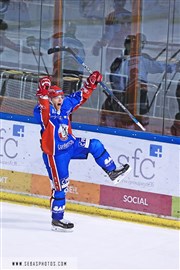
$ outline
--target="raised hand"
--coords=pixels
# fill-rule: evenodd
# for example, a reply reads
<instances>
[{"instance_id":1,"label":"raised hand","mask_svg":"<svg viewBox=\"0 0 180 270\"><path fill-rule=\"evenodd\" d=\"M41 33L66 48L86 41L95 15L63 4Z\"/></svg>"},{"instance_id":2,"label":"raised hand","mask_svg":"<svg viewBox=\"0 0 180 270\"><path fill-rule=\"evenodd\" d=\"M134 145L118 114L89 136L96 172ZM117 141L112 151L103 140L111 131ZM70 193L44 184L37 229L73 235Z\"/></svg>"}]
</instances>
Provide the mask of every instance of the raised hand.
<instances>
[{"instance_id":1,"label":"raised hand","mask_svg":"<svg viewBox=\"0 0 180 270\"><path fill-rule=\"evenodd\" d=\"M51 81L49 77L47 76L44 77L39 80L38 87L37 91L36 96L43 96L48 95L48 92L51 86Z\"/></svg>"},{"instance_id":2,"label":"raised hand","mask_svg":"<svg viewBox=\"0 0 180 270\"><path fill-rule=\"evenodd\" d=\"M94 90L97 86L98 83L102 81L102 74L98 71L94 71L87 79L87 80L84 85L84 87L86 87L88 89L92 89Z\"/></svg>"}]
</instances>

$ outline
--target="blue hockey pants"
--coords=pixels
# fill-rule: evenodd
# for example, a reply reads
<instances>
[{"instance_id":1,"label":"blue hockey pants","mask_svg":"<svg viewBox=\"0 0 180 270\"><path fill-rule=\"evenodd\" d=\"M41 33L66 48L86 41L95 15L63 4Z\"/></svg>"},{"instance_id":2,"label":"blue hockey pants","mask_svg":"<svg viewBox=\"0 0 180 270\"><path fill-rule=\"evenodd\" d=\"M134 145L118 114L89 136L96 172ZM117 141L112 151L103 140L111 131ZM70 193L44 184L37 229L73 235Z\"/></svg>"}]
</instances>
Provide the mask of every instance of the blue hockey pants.
<instances>
[{"instance_id":1,"label":"blue hockey pants","mask_svg":"<svg viewBox=\"0 0 180 270\"><path fill-rule=\"evenodd\" d=\"M53 192L51 200L51 204L52 218L58 220L62 219L64 215L65 206L66 202L66 194L69 182L69 164L71 159L87 159L89 152L93 156L97 164L101 167L106 171L110 171L115 170L116 166L114 162L100 141L96 139L92 139L90 140L81 138L77 138L75 142L72 146L65 150L61 150L59 155L51 156L47 155L43 153L43 159L47 169L49 177L52 182Z\"/></svg>"}]
</instances>

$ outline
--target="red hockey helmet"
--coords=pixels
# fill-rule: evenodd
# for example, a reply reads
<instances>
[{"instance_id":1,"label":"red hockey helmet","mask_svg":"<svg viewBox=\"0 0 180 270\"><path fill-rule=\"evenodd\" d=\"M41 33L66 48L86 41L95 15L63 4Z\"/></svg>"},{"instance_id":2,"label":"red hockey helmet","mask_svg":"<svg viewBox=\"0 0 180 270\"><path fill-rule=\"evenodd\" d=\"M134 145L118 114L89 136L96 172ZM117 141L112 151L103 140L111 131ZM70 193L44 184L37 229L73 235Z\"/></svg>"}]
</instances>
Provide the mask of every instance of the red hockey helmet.
<instances>
[{"instance_id":1,"label":"red hockey helmet","mask_svg":"<svg viewBox=\"0 0 180 270\"><path fill-rule=\"evenodd\" d=\"M48 95L51 99L52 98L56 97L60 95L64 95L64 94L63 90L59 87L55 85L53 87L52 85L48 91Z\"/></svg>"}]
</instances>

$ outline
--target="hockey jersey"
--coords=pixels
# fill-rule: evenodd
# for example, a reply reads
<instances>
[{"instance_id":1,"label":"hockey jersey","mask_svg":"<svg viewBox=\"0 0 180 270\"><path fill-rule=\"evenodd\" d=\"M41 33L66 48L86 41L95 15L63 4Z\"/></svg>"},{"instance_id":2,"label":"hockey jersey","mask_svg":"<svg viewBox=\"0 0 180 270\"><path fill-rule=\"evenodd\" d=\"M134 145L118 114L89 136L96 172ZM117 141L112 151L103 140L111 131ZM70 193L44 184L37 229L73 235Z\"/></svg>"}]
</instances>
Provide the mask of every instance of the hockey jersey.
<instances>
[{"instance_id":1,"label":"hockey jersey","mask_svg":"<svg viewBox=\"0 0 180 270\"><path fill-rule=\"evenodd\" d=\"M43 152L49 155L57 155L61 153L61 151L67 151L69 147L73 145L76 139L72 133L70 120L69 118L70 114L86 101L87 97L83 91L78 91L64 98L60 111L57 111L51 104L47 98L40 97L38 103L34 109L34 115L37 121L41 126L41 147ZM91 90L89 94L91 94Z\"/></svg>"}]
</instances>

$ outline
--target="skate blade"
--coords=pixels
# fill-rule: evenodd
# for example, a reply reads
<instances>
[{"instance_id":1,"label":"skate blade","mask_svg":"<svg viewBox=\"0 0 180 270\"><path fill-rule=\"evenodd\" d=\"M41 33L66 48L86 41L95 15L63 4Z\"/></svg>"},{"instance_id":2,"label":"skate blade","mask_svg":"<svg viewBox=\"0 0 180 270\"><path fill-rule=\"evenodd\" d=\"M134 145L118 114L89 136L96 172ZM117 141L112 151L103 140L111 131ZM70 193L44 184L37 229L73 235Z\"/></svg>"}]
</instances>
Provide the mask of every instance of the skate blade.
<instances>
[{"instance_id":1,"label":"skate blade","mask_svg":"<svg viewBox=\"0 0 180 270\"><path fill-rule=\"evenodd\" d=\"M130 166L127 171L119 176L120 177L116 177L118 178L113 181L114 185L118 184L119 183L131 172L132 168Z\"/></svg>"},{"instance_id":2,"label":"skate blade","mask_svg":"<svg viewBox=\"0 0 180 270\"><path fill-rule=\"evenodd\" d=\"M52 231L61 232L73 232L73 228L67 228L67 229L55 226L52 225L51 229Z\"/></svg>"}]
</instances>

